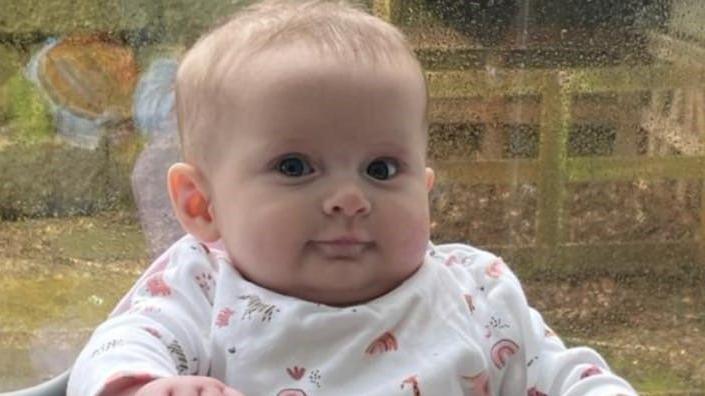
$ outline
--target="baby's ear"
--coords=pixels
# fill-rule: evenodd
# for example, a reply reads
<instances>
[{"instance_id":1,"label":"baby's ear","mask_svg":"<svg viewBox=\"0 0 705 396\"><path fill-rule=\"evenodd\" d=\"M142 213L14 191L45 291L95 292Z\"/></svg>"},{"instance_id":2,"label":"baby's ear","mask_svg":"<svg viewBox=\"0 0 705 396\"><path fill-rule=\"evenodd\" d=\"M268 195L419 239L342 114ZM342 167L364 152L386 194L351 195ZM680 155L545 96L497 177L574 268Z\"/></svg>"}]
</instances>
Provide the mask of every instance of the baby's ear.
<instances>
[{"instance_id":1,"label":"baby's ear","mask_svg":"<svg viewBox=\"0 0 705 396\"><path fill-rule=\"evenodd\" d=\"M435 174L432 168L426 166L425 171L425 178L427 191L430 192L433 187L435 180Z\"/></svg>"},{"instance_id":2,"label":"baby's ear","mask_svg":"<svg viewBox=\"0 0 705 396\"><path fill-rule=\"evenodd\" d=\"M218 240L220 236L213 218L211 207L203 178L195 167L186 163L176 163L169 168L168 175L168 189L173 210L183 229L203 242L212 242Z\"/></svg>"}]
</instances>

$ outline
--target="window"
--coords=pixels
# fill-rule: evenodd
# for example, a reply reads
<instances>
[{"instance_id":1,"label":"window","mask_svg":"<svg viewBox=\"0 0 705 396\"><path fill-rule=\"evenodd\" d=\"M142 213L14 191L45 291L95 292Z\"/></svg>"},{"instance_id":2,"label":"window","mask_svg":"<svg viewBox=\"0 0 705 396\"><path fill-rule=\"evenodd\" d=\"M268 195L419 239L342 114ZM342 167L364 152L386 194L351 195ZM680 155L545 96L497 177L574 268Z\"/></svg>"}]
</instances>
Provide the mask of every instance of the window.
<instances>
[{"instance_id":1,"label":"window","mask_svg":"<svg viewBox=\"0 0 705 396\"><path fill-rule=\"evenodd\" d=\"M406 32L427 72L430 95L430 160L439 178L431 197L434 242L462 241L500 253L522 279L530 301L568 344L583 344L599 349L615 370L643 392L692 391L705 388L705 260L705 190L705 2L694 0L476 0L367 0L368 8ZM10 0L0 16L0 343L0 391L29 386L66 370L89 335L154 257L180 235L162 186L168 164L178 159L169 85L181 53L214 21L250 0L179 2L126 0L41 2Z\"/></svg>"}]
</instances>

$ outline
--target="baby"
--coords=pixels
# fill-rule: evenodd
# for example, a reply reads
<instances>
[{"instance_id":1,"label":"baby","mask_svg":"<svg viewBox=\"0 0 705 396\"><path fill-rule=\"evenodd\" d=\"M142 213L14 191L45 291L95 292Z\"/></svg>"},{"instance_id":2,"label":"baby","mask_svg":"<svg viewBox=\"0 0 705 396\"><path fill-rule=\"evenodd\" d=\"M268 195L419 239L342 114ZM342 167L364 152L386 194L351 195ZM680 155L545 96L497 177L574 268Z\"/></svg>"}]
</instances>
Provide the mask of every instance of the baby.
<instances>
[{"instance_id":1,"label":"baby","mask_svg":"<svg viewBox=\"0 0 705 396\"><path fill-rule=\"evenodd\" d=\"M147 271L106 322L99 326L73 366L68 395L270 395L275 396L334 395L635 395L631 385L611 373L600 355L588 348L567 349L528 304L517 279L499 257L464 244L434 245L429 242L429 194L435 175L427 165L427 89L420 65L402 34L395 27L341 1L263 1L239 13L198 41L181 62L176 79L177 110L184 161L169 168L168 187L175 214L187 235L176 243Z\"/></svg>"}]
</instances>

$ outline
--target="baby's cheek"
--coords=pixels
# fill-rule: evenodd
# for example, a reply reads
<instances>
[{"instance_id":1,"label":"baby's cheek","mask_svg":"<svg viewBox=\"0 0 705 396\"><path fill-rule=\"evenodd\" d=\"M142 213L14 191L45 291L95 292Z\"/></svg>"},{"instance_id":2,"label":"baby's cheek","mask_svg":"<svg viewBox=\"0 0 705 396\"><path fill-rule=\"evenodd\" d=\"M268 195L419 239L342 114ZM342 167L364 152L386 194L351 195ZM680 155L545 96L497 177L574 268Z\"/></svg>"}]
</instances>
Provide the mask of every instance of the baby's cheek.
<instances>
[{"instance_id":1,"label":"baby's cheek","mask_svg":"<svg viewBox=\"0 0 705 396\"><path fill-rule=\"evenodd\" d=\"M430 226L428 212L423 210L423 208L410 208L409 210L400 212L398 217L387 224L387 234L394 236L394 242L407 258L414 259L423 256L430 237Z\"/></svg>"},{"instance_id":2,"label":"baby's cheek","mask_svg":"<svg viewBox=\"0 0 705 396\"><path fill-rule=\"evenodd\" d=\"M262 206L247 214L248 220L245 226L240 226L236 232L238 236L237 242L242 250L250 252L250 259L257 259L259 263L284 263L297 255L306 238L310 236L306 225L310 223L301 210L283 208L271 205L267 207Z\"/></svg>"},{"instance_id":3,"label":"baby's cheek","mask_svg":"<svg viewBox=\"0 0 705 396\"><path fill-rule=\"evenodd\" d=\"M424 254L427 247L430 235L429 234L429 225L424 223L420 222L409 228L409 232L407 239L404 243L409 248L409 253L415 257L422 257Z\"/></svg>"},{"instance_id":4,"label":"baby's cheek","mask_svg":"<svg viewBox=\"0 0 705 396\"><path fill-rule=\"evenodd\" d=\"M248 209L247 213L241 214L242 218L235 233L238 234L241 240L247 240L249 244L254 244L259 247L264 248L286 245L293 239L300 237L302 230L302 224L306 220L301 218L300 210L279 205L270 204L268 205L261 205Z\"/></svg>"}]
</instances>

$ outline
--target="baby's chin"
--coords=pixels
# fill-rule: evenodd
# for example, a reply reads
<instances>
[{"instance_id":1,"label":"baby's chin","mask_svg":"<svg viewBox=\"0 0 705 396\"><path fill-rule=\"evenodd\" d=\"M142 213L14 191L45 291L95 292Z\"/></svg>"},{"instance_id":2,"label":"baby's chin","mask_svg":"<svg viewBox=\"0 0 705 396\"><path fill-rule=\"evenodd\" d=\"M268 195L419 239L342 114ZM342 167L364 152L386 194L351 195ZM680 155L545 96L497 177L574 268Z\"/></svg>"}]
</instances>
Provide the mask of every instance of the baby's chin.
<instances>
[{"instance_id":1,"label":"baby's chin","mask_svg":"<svg viewBox=\"0 0 705 396\"><path fill-rule=\"evenodd\" d=\"M317 304L320 304L333 307L347 307L365 304L373 300L382 296L392 290L369 292L330 290L316 292L300 293L291 296L302 300Z\"/></svg>"},{"instance_id":2,"label":"baby's chin","mask_svg":"<svg viewBox=\"0 0 705 396\"><path fill-rule=\"evenodd\" d=\"M342 277L326 282L316 282L324 286L304 286L283 293L302 300L308 301L313 303L336 307L344 307L364 304L383 296L397 288L407 279L415 273L419 266L404 273L384 278L357 279L354 277Z\"/></svg>"}]
</instances>

